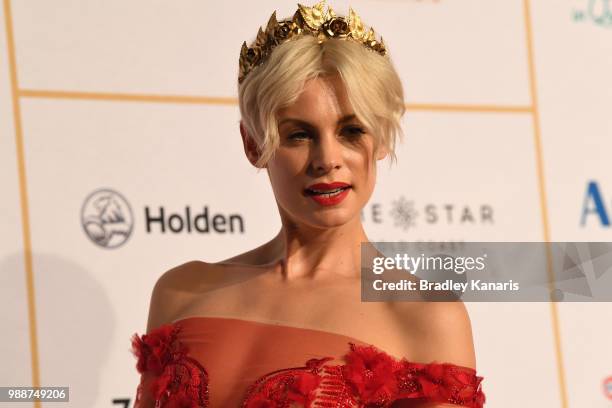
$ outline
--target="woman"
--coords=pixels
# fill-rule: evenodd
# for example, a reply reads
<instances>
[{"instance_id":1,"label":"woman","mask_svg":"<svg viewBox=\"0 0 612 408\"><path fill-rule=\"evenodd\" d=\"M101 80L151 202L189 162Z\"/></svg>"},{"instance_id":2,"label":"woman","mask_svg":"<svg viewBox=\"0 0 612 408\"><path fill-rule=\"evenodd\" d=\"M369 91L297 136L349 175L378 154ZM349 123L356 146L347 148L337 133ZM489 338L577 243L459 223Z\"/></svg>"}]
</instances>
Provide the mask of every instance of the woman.
<instances>
[{"instance_id":1,"label":"woman","mask_svg":"<svg viewBox=\"0 0 612 408\"><path fill-rule=\"evenodd\" d=\"M255 168L267 170L283 224L276 237L258 248L218 263L192 261L167 271L157 282L152 294L147 334L132 338L141 378L135 407L164 406L215 407L481 407L485 401L475 369L475 359L469 318L462 303L390 302L360 302L361 242L368 243L359 215L375 187L377 161L394 157L395 138L401 136L400 121L405 109L401 83L382 42L366 29L352 9L347 18L339 17L322 2L312 7L300 6L293 18L279 22L272 16L265 31L260 31L254 44L242 47L239 78L240 130L246 156Z\"/></svg>"}]
</instances>

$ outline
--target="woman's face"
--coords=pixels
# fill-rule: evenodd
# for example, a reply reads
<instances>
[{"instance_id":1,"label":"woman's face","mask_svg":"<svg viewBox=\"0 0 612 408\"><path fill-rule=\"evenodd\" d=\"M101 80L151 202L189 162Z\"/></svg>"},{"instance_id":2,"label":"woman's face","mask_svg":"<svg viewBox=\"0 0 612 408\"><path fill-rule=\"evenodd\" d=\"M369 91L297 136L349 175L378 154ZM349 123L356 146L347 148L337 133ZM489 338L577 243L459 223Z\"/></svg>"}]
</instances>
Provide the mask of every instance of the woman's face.
<instances>
[{"instance_id":1,"label":"woman's face","mask_svg":"<svg viewBox=\"0 0 612 408\"><path fill-rule=\"evenodd\" d=\"M341 225L358 216L372 194L376 178L376 159L383 159L387 153L382 147L374 159L374 140L372 135L357 118L349 102L343 82L338 76L328 76L314 79L307 82L303 91L294 104L277 112L280 143L273 157L267 164L267 170L276 199L282 213L289 216L293 222L305 223L314 227L332 227Z\"/></svg>"}]
</instances>

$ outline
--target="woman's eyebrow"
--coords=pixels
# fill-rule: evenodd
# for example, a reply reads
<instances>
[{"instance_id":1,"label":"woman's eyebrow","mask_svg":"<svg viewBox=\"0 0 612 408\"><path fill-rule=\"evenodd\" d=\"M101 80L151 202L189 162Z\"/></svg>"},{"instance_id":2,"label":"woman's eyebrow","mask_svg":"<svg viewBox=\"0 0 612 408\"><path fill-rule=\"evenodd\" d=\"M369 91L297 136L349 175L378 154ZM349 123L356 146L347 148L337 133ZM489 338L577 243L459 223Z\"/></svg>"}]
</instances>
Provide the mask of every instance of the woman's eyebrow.
<instances>
[{"instance_id":1,"label":"woman's eyebrow","mask_svg":"<svg viewBox=\"0 0 612 408\"><path fill-rule=\"evenodd\" d=\"M313 128L314 126L308 122L300 119L294 118L284 118L279 122L278 126L280 126L285 123L289 122L304 126L305 127ZM356 118L356 114L348 114L339 119L337 123L340 124L348 122Z\"/></svg>"},{"instance_id":2,"label":"woman's eyebrow","mask_svg":"<svg viewBox=\"0 0 612 408\"><path fill-rule=\"evenodd\" d=\"M286 123L291 123L304 127L309 128L313 128L315 127L308 122L303 120L302 120L294 118L285 118L280 121L278 125L279 127Z\"/></svg>"},{"instance_id":3,"label":"woman's eyebrow","mask_svg":"<svg viewBox=\"0 0 612 408\"><path fill-rule=\"evenodd\" d=\"M356 119L356 115L353 113L354 114L349 114L344 116L340 119L339 119L337 123L340 124L341 124L352 121L354 119Z\"/></svg>"}]
</instances>

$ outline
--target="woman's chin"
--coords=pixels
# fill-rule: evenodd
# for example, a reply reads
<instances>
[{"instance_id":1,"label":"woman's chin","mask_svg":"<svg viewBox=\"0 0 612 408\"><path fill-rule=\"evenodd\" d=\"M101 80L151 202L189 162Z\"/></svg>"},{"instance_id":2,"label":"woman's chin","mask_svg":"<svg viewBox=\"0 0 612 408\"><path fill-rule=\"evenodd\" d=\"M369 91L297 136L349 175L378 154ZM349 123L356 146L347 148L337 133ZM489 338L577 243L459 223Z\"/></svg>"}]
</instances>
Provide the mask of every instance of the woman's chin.
<instances>
[{"instance_id":1,"label":"woman's chin","mask_svg":"<svg viewBox=\"0 0 612 408\"><path fill-rule=\"evenodd\" d=\"M308 222L310 225L321 228L332 228L339 227L348 223L352 221L356 216L358 217L360 213L354 213L349 211L345 209L337 209L334 215L329 213L324 214L320 213L313 216Z\"/></svg>"}]
</instances>

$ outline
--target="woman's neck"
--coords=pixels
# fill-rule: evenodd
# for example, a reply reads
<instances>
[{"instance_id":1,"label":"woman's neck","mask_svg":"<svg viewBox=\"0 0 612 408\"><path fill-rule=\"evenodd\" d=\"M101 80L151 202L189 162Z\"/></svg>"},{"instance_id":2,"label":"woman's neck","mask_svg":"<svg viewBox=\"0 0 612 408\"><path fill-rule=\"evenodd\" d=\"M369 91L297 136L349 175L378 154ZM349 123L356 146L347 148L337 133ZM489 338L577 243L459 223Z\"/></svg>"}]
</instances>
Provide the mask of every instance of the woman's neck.
<instances>
[{"instance_id":1,"label":"woman's neck","mask_svg":"<svg viewBox=\"0 0 612 408\"><path fill-rule=\"evenodd\" d=\"M320 229L284 224L278 234L268 244L271 257L276 265L281 276L285 280L326 280L340 277L349 278L359 278L361 269L361 242L369 242L359 218L357 216L354 221L332 228Z\"/></svg>"}]
</instances>

